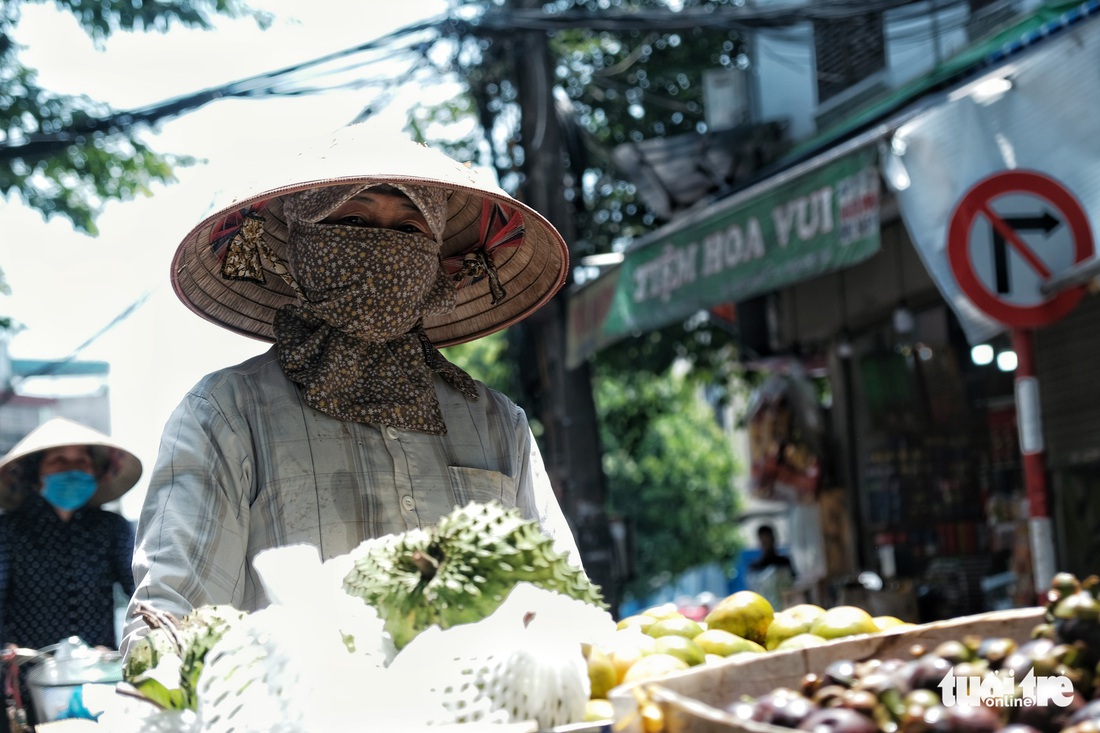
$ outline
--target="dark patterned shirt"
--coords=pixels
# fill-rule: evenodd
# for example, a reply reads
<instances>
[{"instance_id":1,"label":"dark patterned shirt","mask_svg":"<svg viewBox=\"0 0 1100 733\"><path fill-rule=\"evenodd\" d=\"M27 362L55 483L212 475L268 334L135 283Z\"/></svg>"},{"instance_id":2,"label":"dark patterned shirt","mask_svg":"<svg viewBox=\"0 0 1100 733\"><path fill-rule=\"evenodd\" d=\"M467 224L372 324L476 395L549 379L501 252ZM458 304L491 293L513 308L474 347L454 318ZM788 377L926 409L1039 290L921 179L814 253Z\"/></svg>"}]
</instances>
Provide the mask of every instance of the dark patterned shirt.
<instances>
[{"instance_id":1,"label":"dark patterned shirt","mask_svg":"<svg viewBox=\"0 0 1100 733\"><path fill-rule=\"evenodd\" d=\"M63 522L52 507L39 496L30 496L21 510L0 516L0 642L41 649L75 634L90 646L100 645L116 649L114 583L119 583L128 597L134 590L132 571L133 531L128 521L118 514L97 508L79 509L68 522Z\"/></svg>"}]
</instances>

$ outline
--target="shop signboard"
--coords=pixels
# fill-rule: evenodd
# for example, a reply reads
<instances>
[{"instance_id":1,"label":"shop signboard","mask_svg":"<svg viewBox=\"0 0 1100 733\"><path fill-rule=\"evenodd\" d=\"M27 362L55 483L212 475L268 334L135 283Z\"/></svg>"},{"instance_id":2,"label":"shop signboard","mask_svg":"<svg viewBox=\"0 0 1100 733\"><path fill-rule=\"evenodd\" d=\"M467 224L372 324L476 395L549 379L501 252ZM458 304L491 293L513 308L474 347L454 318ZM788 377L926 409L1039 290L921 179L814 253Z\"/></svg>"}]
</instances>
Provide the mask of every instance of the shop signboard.
<instances>
[{"instance_id":1,"label":"shop signboard","mask_svg":"<svg viewBox=\"0 0 1100 733\"><path fill-rule=\"evenodd\" d=\"M739 301L863 261L879 250L879 176L876 149L864 147L774 178L659 230L625 254L623 262L571 294L569 305L569 334L567 363L574 366L599 349L626 336L665 327L720 304Z\"/></svg>"}]
</instances>

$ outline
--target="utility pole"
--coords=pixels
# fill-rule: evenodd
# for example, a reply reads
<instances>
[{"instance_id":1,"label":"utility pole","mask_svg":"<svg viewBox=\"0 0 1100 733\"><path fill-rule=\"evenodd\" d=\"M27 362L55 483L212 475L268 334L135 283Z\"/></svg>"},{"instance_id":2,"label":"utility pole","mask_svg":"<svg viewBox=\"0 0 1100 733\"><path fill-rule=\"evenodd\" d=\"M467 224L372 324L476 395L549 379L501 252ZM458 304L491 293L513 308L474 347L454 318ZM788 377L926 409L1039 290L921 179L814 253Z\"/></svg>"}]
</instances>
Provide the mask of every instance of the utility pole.
<instances>
[{"instance_id":1,"label":"utility pole","mask_svg":"<svg viewBox=\"0 0 1100 733\"><path fill-rule=\"evenodd\" d=\"M522 334L521 383L545 430L542 440L546 469L574 533L588 576L601 587L613 612L617 609L620 591L622 558L617 556L606 508L606 490L602 468L602 456L588 364L574 369L566 368L567 301L564 289L544 307L513 329ZM554 68L544 31L518 31L512 41L512 60L521 112L522 181L518 197L545 216L572 246L575 235L573 215L563 193L565 170L563 141L554 103ZM513 7L538 8L542 0L513 0Z\"/></svg>"}]
</instances>

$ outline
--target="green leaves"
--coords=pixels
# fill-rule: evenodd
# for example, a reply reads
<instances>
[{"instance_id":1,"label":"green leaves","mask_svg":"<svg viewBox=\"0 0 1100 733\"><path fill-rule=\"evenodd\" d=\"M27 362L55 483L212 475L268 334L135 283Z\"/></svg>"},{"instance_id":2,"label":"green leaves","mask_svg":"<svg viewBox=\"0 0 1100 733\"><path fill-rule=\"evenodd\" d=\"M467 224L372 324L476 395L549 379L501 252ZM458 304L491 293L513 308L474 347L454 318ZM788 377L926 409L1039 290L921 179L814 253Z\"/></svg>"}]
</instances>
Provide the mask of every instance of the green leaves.
<instances>
[{"instance_id":1,"label":"green leaves","mask_svg":"<svg viewBox=\"0 0 1100 733\"><path fill-rule=\"evenodd\" d=\"M95 221L107 200L127 201L150 193L154 184L174 182L173 168L194 163L190 157L157 153L142 142L131 118L120 117L107 105L84 96L54 94L38 85L36 70L26 67L19 59L20 46L10 42L12 28L20 20L15 2L4 12L0 12L0 195L9 199L17 197L47 218L59 215L69 220L77 230L92 235L98 234ZM174 26L210 28L216 15L251 18L263 28L272 22L270 14L252 9L239 0L168 0L152 3L111 0L89 2L58 0L57 5L72 14L97 45L117 31L165 31Z\"/></svg>"},{"instance_id":2,"label":"green leaves","mask_svg":"<svg viewBox=\"0 0 1100 733\"><path fill-rule=\"evenodd\" d=\"M506 394L514 393L513 370L507 355L508 346L506 331L501 331L476 340L445 348L441 350L448 360L460 367L473 377Z\"/></svg>"},{"instance_id":3,"label":"green leaves","mask_svg":"<svg viewBox=\"0 0 1100 733\"><path fill-rule=\"evenodd\" d=\"M598 368L595 380L595 397L600 420L611 512L627 519L634 526L637 547L636 576L626 590L639 597L647 596L652 588L697 565L732 558L741 547L736 521L740 503L732 483L736 468L727 439L720 428L710 405L702 397L702 381L668 371L657 373Z\"/></svg>"},{"instance_id":4,"label":"green leaves","mask_svg":"<svg viewBox=\"0 0 1100 733\"><path fill-rule=\"evenodd\" d=\"M16 193L28 206L39 211L47 218L57 215L67 218L77 230L93 236L99 233L95 222L105 203L111 200L127 201L138 197L151 195L154 184L174 182L173 167L194 164L191 157L160 155L135 139L104 134L79 137L76 142L50 153L26 157L18 156L2 159L6 165L0 165L0 193L6 196Z\"/></svg>"},{"instance_id":5,"label":"green leaves","mask_svg":"<svg viewBox=\"0 0 1100 733\"><path fill-rule=\"evenodd\" d=\"M147 31L165 32L174 26L208 29L212 27L215 16L220 15L231 18L252 17L261 28L266 28L272 20L270 13L253 9L240 0L163 0L153 3L124 0L99 0L95 2L83 2L79 0L58 0L56 4L73 15L81 26L95 42L100 43L114 33L121 31Z\"/></svg>"},{"instance_id":6,"label":"green leaves","mask_svg":"<svg viewBox=\"0 0 1100 733\"><path fill-rule=\"evenodd\" d=\"M180 710L192 708L187 702L185 692L180 688L170 689L155 679L147 678L131 684L139 693L148 700L163 709Z\"/></svg>"},{"instance_id":7,"label":"green leaves","mask_svg":"<svg viewBox=\"0 0 1100 733\"><path fill-rule=\"evenodd\" d=\"M178 621L169 614L158 612L150 607L139 607L139 613L150 627L149 631L132 645L123 669L123 679L143 696L165 709L179 710L196 708L198 681L208 653L234 624L241 622L247 614L227 605L201 606Z\"/></svg>"}]
</instances>

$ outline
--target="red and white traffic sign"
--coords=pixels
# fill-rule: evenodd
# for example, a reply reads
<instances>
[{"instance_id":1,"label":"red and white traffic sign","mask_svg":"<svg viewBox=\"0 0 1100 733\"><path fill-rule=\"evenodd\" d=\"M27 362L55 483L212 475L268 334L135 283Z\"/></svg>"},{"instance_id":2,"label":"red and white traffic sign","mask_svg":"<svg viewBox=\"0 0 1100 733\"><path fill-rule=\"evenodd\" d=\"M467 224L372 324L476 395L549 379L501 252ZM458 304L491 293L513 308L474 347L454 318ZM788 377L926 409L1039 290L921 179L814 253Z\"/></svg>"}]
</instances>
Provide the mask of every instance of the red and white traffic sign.
<instances>
[{"instance_id":1,"label":"red and white traffic sign","mask_svg":"<svg viewBox=\"0 0 1100 733\"><path fill-rule=\"evenodd\" d=\"M947 254L952 271L963 293L982 311L995 320L1012 327L1034 327L1049 324L1069 314L1084 295L1084 287L1069 288L1048 296L1041 293L1040 286L1054 275L1092 257L1094 253L1094 243L1087 217L1081 204L1071 192L1051 177L1033 171L1015 170L992 174L971 187L955 207L948 229Z\"/></svg>"}]
</instances>

